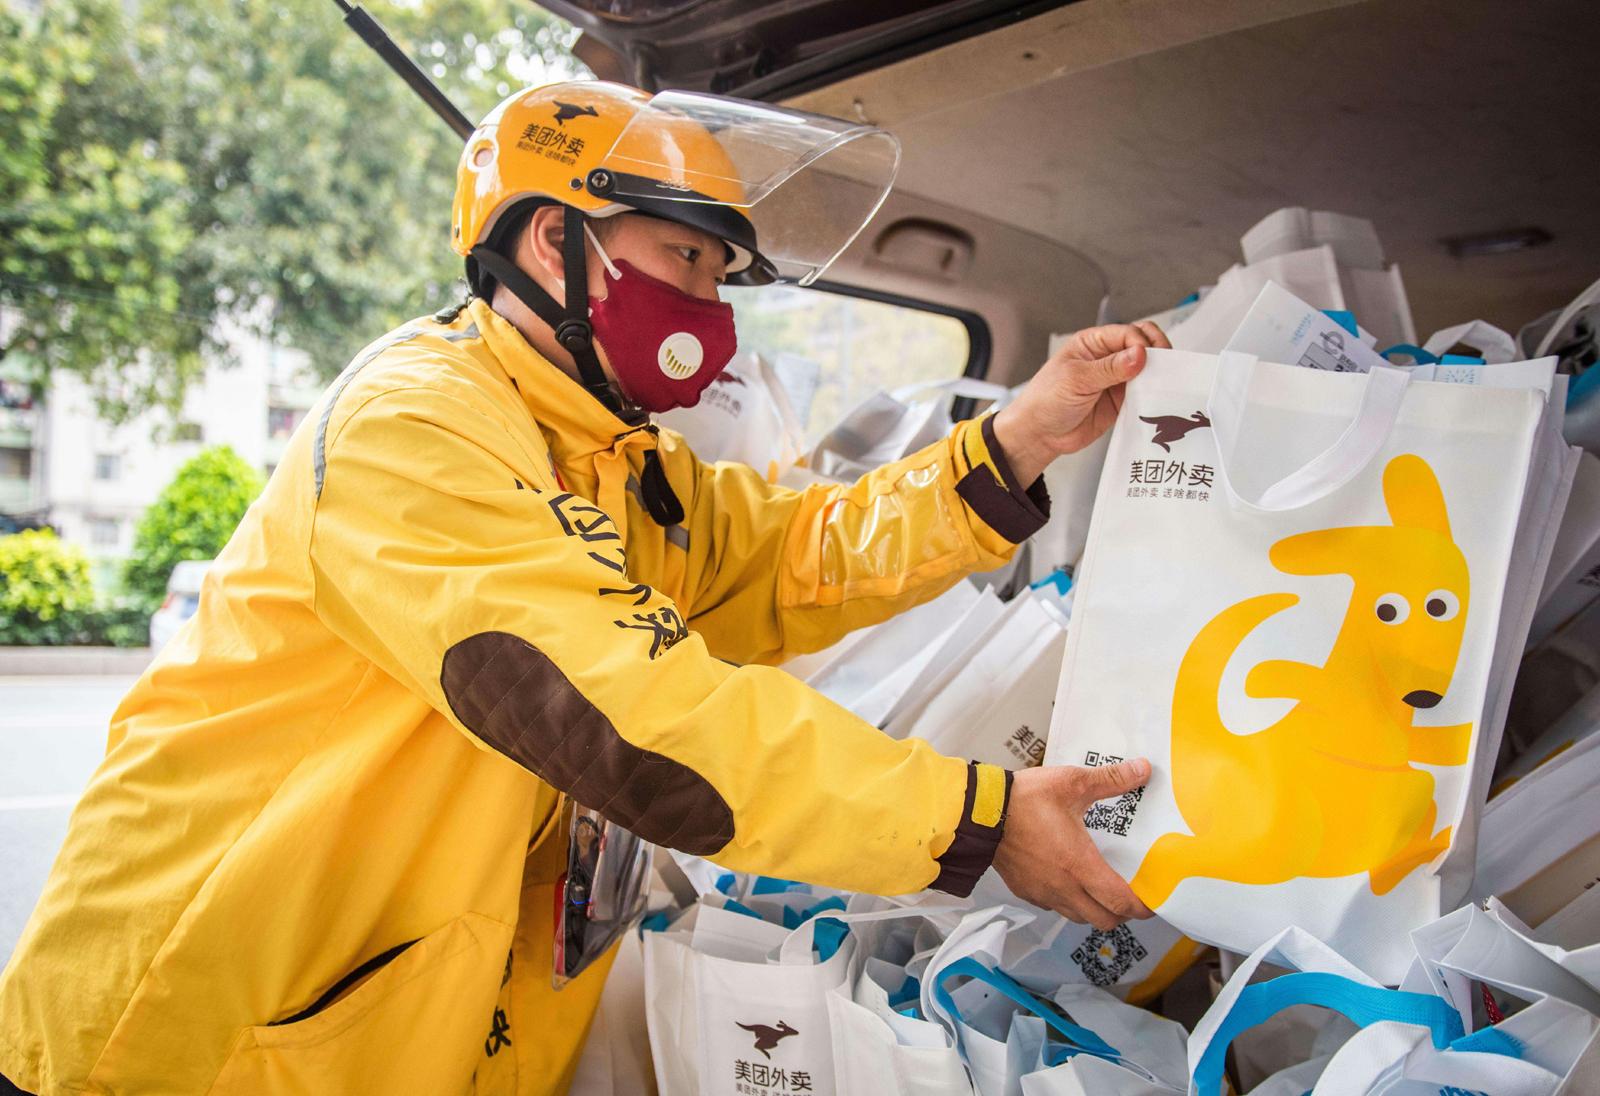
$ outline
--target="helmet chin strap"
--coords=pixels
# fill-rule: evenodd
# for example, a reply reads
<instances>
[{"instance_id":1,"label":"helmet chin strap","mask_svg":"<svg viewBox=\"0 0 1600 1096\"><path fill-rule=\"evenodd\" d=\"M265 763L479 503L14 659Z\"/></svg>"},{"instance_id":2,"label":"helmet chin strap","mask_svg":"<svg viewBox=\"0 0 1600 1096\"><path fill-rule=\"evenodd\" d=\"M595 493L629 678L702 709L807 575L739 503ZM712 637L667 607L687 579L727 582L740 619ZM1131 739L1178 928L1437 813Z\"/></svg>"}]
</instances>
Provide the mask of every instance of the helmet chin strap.
<instances>
[{"instance_id":1,"label":"helmet chin strap","mask_svg":"<svg viewBox=\"0 0 1600 1096\"><path fill-rule=\"evenodd\" d=\"M530 276L508 258L479 243L469 255L551 328L557 341L574 359L583 387L609 411L619 415L623 409L621 400L606 377L594 348L592 327L589 320L586 255L584 246L585 218L582 212L568 205L564 210L564 232L562 248L565 298L564 308Z\"/></svg>"},{"instance_id":2,"label":"helmet chin strap","mask_svg":"<svg viewBox=\"0 0 1600 1096\"><path fill-rule=\"evenodd\" d=\"M561 305L531 277L508 258L480 244L471 250L470 256L552 329L559 344L572 355L585 390L608 410L621 417L626 409L605 374L594 348L593 331L589 318L587 266L584 242L588 230L584 213L568 205L564 211L563 262L565 307ZM644 465L640 480L641 494L646 510L659 526L681 525L686 514L668 479L656 448L644 452Z\"/></svg>"}]
</instances>

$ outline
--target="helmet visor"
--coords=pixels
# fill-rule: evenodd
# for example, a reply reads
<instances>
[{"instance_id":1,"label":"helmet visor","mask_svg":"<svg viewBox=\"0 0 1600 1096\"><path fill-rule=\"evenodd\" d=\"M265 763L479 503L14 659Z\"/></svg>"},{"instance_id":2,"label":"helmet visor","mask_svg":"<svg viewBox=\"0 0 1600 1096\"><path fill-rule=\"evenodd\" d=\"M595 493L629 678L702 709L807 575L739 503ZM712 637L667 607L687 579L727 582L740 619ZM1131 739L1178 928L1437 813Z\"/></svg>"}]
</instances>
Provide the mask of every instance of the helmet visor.
<instances>
[{"instance_id":1,"label":"helmet visor","mask_svg":"<svg viewBox=\"0 0 1600 1096\"><path fill-rule=\"evenodd\" d=\"M754 250L746 233L728 233L737 251L757 250L750 262L768 267L779 278L804 285L814 281L857 236L886 198L899 165L899 142L894 136L873 126L746 101L679 91L657 93L630 121L601 162L609 194L619 202L672 217L670 202L728 207L754 228ZM705 217L684 216L684 220L707 221Z\"/></svg>"}]
</instances>

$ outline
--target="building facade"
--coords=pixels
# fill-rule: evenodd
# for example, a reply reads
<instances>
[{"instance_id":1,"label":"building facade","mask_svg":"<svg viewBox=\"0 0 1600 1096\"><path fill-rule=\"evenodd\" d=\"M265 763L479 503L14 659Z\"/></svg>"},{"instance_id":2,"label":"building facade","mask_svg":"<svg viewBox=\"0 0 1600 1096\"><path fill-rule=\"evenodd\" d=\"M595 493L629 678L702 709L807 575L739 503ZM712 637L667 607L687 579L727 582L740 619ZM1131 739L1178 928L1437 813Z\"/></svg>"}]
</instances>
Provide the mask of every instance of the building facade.
<instances>
[{"instance_id":1,"label":"building facade","mask_svg":"<svg viewBox=\"0 0 1600 1096\"><path fill-rule=\"evenodd\" d=\"M66 541L81 546L95 563L96 582L108 581L131 550L137 520L184 463L208 446L227 444L266 476L276 467L289 437L321 391L309 377L304 356L239 331L228 333L227 351L188 392L180 415L154 410L119 426L98 417L89 388L74 376L57 376L42 400L31 400L26 386L0 375L0 531L11 525L48 524Z\"/></svg>"}]
</instances>

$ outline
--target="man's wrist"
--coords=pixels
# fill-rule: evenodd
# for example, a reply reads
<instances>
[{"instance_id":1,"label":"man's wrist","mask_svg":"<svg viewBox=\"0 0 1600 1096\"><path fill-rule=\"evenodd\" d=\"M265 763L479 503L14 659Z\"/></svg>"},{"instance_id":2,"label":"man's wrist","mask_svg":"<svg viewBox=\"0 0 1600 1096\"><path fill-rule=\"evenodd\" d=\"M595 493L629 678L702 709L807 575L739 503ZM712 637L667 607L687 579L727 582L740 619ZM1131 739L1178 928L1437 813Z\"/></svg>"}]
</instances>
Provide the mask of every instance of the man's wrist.
<instances>
[{"instance_id":1,"label":"man's wrist","mask_svg":"<svg viewBox=\"0 0 1600 1096\"><path fill-rule=\"evenodd\" d=\"M1012 790L1012 772L997 766L981 763L969 763L961 816L952 843L938 859L940 873L930 886L958 897L968 897L979 878L990 868L1002 838Z\"/></svg>"},{"instance_id":2,"label":"man's wrist","mask_svg":"<svg viewBox=\"0 0 1600 1096\"><path fill-rule=\"evenodd\" d=\"M996 413L993 420L994 435L1007 463L1017 479L1016 487L1025 488L1040 476L1055 456L1038 431L1032 429L1017 405L1013 404Z\"/></svg>"}]
</instances>

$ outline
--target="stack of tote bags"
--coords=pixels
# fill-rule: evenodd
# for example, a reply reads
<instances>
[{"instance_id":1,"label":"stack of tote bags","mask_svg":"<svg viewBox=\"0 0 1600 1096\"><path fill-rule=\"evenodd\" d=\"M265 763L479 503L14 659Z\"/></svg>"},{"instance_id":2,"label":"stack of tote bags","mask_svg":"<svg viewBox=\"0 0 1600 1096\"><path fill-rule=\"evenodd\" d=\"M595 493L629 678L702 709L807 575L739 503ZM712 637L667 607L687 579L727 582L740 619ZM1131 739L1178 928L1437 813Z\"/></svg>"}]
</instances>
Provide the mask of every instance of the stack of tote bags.
<instances>
[{"instance_id":1,"label":"stack of tote bags","mask_svg":"<svg viewBox=\"0 0 1600 1096\"><path fill-rule=\"evenodd\" d=\"M1093 764L1146 755L1155 769L1149 786L1106 807L1091 829L1110 863L1163 918L1196 939L1239 952L1253 951L1289 924L1310 932L1366 972L1392 985L1404 975L1411 951L1405 933L1458 906L1471 878L1477 830L1515 673L1577 458L1559 439L1563 387L1553 362L1476 365L1453 384L1382 365L1353 374L1277 364L1240 353L1155 352L1132 384L1109 445L1076 596L1047 753L1048 763Z\"/></svg>"}]
</instances>

